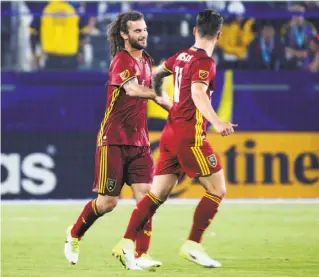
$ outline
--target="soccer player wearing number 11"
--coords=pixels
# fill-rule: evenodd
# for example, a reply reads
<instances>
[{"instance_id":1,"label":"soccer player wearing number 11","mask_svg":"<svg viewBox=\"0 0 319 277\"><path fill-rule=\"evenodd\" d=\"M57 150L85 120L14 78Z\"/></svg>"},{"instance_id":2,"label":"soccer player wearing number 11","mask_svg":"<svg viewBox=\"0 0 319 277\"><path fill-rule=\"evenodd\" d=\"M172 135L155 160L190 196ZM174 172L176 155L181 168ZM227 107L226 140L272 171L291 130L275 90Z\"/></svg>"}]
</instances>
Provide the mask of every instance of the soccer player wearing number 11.
<instances>
[{"instance_id":1,"label":"soccer player wearing number 11","mask_svg":"<svg viewBox=\"0 0 319 277\"><path fill-rule=\"evenodd\" d=\"M173 106L170 111L168 120L160 140L160 156L156 166L154 179L150 191L137 205L133 212L124 237L116 247L117 251L123 255L123 261L129 261L135 257L126 255L132 242L136 240L137 234L154 214L159 207L166 200L176 184L179 177L185 173L192 178L197 177L206 191L196 208L193 219L193 224L188 238L181 248L180 255L186 259L205 267L220 267L220 263L210 258L201 245L202 235L215 216L226 191L224 175L220 160L206 139L206 129L207 121L211 122L216 130L223 136L227 136L234 132L233 128L238 125L220 120L211 105L210 96L215 84L216 65L211 57L216 43L220 36L223 20L222 16L211 10L204 10L197 15L194 31L195 39L195 45L189 49L179 52L169 59L158 69L153 74L152 83L156 93L160 95L162 79L170 74L174 74L175 88Z\"/></svg>"}]
</instances>

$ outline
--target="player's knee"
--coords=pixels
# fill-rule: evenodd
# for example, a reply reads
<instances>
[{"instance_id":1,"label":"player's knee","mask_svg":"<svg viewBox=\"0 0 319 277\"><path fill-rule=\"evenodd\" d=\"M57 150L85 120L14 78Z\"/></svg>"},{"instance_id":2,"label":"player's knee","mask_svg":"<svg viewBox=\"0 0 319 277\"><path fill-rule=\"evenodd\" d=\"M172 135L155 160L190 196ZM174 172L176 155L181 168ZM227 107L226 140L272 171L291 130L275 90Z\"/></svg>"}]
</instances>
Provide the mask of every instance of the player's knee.
<instances>
[{"instance_id":1,"label":"player's knee","mask_svg":"<svg viewBox=\"0 0 319 277\"><path fill-rule=\"evenodd\" d=\"M153 187L151 187L150 193L152 194L159 199L163 203L167 200L170 194L169 191L162 190L158 190L155 186Z\"/></svg>"},{"instance_id":2,"label":"player's knee","mask_svg":"<svg viewBox=\"0 0 319 277\"><path fill-rule=\"evenodd\" d=\"M226 186L224 185L217 186L215 185L210 185L212 186L207 186L207 192L208 192L215 195L220 196L218 197L223 198L225 196L226 192Z\"/></svg>"},{"instance_id":3,"label":"player's knee","mask_svg":"<svg viewBox=\"0 0 319 277\"><path fill-rule=\"evenodd\" d=\"M138 202L143 199L150 190L150 184L145 183L142 183L138 184L132 184L131 187L133 191L134 195L134 196L137 201Z\"/></svg>"},{"instance_id":4,"label":"player's knee","mask_svg":"<svg viewBox=\"0 0 319 277\"><path fill-rule=\"evenodd\" d=\"M114 197L108 196L99 195L97 199L96 204L97 210L99 214L103 215L103 214L111 212L117 205L118 199L118 197Z\"/></svg>"},{"instance_id":5,"label":"player's knee","mask_svg":"<svg viewBox=\"0 0 319 277\"><path fill-rule=\"evenodd\" d=\"M144 192L145 191L142 191L135 193L135 197L137 201L138 202L142 200L147 194L148 191Z\"/></svg>"},{"instance_id":6,"label":"player's knee","mask_svg":"<svg viewBox=\"0 0 319 277\"><path fill-rule=\"evenodd\" d=\"M139 202L145 197L147 193L142 193L144 192L140 193L136 195L135 196L136 201Z\"/></svg>"},{"instance_id":7,"label":"player's knee","mask_svg":"<svg viewBox=\"0 0 319 277\"><path fill-rule=\"evenodd\" d=\"M226 186L221 186L220 188L219 186L218 193L217 195L222 198L224 198L224 197L226 193Z\"/></svg>"}]
</instances>

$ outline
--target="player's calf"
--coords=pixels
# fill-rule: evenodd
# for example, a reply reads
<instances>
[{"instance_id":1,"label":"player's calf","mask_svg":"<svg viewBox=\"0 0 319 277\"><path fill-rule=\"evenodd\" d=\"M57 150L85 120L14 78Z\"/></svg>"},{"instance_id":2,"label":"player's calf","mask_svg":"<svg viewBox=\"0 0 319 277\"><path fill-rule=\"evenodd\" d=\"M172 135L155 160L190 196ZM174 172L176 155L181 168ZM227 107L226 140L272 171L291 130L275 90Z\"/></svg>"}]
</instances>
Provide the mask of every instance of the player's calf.
<instances>
[{"instance_id":1,"label":"player's calf","mask_svg":"<svg viewBox=\"0 0 319 277\"><path fill-rule=\"evenodd\" d=\"M148 221L155 213L158 208L162 203L158 198L151 193L148 193L137 205L137 207L133 210L124 238L134 241L136 240L138 232L141 230Z\"/></svg>"}]
</instances>

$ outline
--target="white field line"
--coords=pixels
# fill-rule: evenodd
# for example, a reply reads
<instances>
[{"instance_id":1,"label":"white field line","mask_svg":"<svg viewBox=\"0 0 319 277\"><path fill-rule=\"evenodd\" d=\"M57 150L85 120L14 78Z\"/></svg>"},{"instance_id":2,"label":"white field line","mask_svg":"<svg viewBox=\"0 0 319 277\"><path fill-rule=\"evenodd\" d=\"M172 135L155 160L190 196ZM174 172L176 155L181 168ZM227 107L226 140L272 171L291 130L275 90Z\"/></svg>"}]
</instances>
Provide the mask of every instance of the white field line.
<instances>
[{"instance_id":1,"label":"white field line","mask_svg":"<svg viewBox=\"0 0 319 277\"><path fill-rule=\"evenodd\" d=\"M223 200L223 204L319 204L319 198L304 198L300 199L227 199ZM88 199L74 200L75 199L57 200L50 199L46 200L1 200L1 205L26 205L24 204L33 205L65 205L73 204L75 205L88 203L87 202L92 199ZM194 205L198 203L200 199L169 199L165 204L176 205ZM132 205L136 203L134 199L122 199L118 201L120 205Z\"/></svg>"}]
</instances>

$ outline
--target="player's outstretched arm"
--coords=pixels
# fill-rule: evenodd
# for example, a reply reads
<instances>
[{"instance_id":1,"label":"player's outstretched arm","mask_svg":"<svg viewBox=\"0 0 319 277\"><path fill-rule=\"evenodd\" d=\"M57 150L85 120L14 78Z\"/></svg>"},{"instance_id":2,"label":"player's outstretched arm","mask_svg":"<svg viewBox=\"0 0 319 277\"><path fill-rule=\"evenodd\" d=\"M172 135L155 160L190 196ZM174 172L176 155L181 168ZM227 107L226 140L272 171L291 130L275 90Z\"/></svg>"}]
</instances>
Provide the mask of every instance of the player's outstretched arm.
<instances>
[{"instance_id":1,"label":"player's outstretched arm","mask_svg":"<svg viewBox=\"0 0 319 277\"><path fill-rule=\"evenodd\" d=\"M126 94L133 97L137 97L149 99L155 99L156 95L155 91L151 89L138 84L137 82L137 78L133 78L133 79L124 84L124 86L123 87L126 92Z\"/></svg>"},{"instance_id":2,"label":"player's outstretched arm","mask_svg":"<svg viewBox=\"0 0 319 277\"><path fill-rule=\"evenodd\" d=\"M196 82L192 84L191 88L192 98L196 107L208 121L212 123L217 132L218 132L223 136L227 136L234 132L234 127L238 127L236 126L238 125L227 122L222 121L218 116L211 105L211 103L206 93L208 85L204 83L200 82Z\"/></svg>"},{"instance_id":3,"label":"player's outstretched arm","mask_svg":"<svg viewBox=\"0 0 319 277\"><path fill-rule=\"evenodd\" d=\"M152 87L155 91L157 96L155 97L154 101L163 108L168 111L172 108L172 104L170 101L169 96L162 90L163 80L163 79L168 76L172 74L166 70L165 70L163 66L160 66L152 72Z\"/></svg>"},{"instance_id":4,"label":"player's outstretched arm","mask_svg":"<svg viewBox=\"0 0 319 277\"><path fill-rule=\"evenodd\" d=\"M152 73L152 87L155 91L158 96L163 96L162 93L162 91L163 79L168 76L173 74L164 69L165 68L161 65L160 64Z\"/></svg>"}]
</instances>

